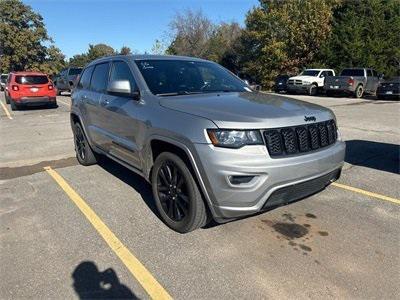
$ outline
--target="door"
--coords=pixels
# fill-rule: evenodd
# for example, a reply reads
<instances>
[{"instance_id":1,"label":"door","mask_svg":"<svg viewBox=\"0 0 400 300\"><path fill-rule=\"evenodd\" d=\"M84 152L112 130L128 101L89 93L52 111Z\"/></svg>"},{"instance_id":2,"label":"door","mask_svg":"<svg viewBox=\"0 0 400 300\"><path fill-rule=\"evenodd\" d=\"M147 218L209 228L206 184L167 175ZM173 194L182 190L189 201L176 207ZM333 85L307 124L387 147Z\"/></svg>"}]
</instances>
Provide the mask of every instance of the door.
<instances>
[{"instance_id":1,"label":"door","mask_svg":"<svg viewBox=\"0 0 400 300\"><path fill-rule=\"evenodd\" d=\"M372 76L373 76L372 78L373 80L371 92L374 93L376 93L376 91L379 85L379 74L374 70L372 70Z\"/></svg>"},{"instance_id":2,"label":"door","mask_svg":"<svg viewBox=\"0 0 400 300\"><path fill-rule=\"evenodd\" d=\"M373 75L373 73L371 69L367 69L366 71L367 77L367 81L366 83L365 90L370 93L371 92L374 90L375 81Z\"/></svg>"},{"instance_id":3,"label":"door","mask_svg":"<svg viewBox=\"0 0 400 300\"><path fill-rule=\"evenodd\" d=\"M110 154L122 160L141 170L141 165L139 157L139 151L137 141L139 124L137 118L137 112L142 104L131 95L121 95L108 93L103 96L100 102L100 106L102 111L100 123L102 127L112 139L108 149L107 149ZM124 80L129 81L131 91L137 91L137 86L132 72L128 64L124 61L113 61L111 69L109 83L118 80Z\"/></svg>"},{"instance_id":4,"label":"door","mask_svg":"<svg viewBox=\"0 0 400 300\"><path fill-rule=\"evenodd\" d=\"M91 77L89 89L87 91L83 96L84 97L85 109L88 120L87 127L90 137L95 144L106 151L111 143L111 138L104 127L106 122L104 121L106 117L104 109L100 105L101 99L105 95L107 87L109 74L110 65L109 61L104 63L100 63L94 66L93 72Z\"/></svg>"}]
</instances>

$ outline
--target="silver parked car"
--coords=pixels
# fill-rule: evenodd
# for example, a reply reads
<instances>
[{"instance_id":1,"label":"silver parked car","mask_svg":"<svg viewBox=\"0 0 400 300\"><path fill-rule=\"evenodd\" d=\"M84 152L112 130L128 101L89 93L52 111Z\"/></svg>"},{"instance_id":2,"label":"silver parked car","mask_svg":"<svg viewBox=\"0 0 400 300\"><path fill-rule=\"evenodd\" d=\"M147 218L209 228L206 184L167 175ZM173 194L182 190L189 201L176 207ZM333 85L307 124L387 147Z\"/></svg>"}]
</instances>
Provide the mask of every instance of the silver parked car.
<instances>
[{"instance_id":1,"label":"silver parked car","mask_svg":"<svg viewBox=\"0 0 400 300\"><path fill-rule=\"evenodd\" d=\"M262 211L306 197L321 190L339 177L344 160L345 146L340 137L334 114L327 108L277 95L270 95L253 91L240 79L216 63L190 57L144 55L140 56L116 56L98 59L86 66L72 95L71 121L77 158L82 165L95 164L99 154L105 155L142 176L151 183L156 206L163 221L177 232L188 232L204 225L213 217L217 222L222 222Z\"/></svg>"}]
</instances>

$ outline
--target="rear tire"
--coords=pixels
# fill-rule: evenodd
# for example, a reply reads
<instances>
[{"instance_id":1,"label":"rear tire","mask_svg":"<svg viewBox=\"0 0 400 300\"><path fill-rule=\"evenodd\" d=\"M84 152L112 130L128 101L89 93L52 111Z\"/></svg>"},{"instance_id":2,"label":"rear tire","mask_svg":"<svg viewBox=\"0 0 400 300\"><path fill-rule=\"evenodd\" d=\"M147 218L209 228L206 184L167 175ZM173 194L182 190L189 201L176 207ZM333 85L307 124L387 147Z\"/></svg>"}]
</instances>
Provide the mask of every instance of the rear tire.
<instances>
[{"instance_id":1,"label":"rear tire","mask_svg":"<svg viewBox=\"0 0 400 300\"><path fill-rule=\"evenodd\" d=\"M92 165L97 163L97 159L96 155L92 149L82 128L81 124L77 122L73 126L74 141L75 147L76 156L78 161L81 165L87 166Z\"/></svg>"},{"instance_id":2,"label":"rear tire","mask_svg":"<svg viewBox=\"0 0 400 300\"><path fill-rule=\"evenodd\" d=\"M154 164L151 178L153 194L158 211L164 223L172 229L181 233L186 233L206 225L207 221L207 211L203 199L196 182L187 166L181 158L174 154L169 152L163 152L157 158Z\"/></svg>"},{"instance_id":3,"label":"rear tire","mask_svg":"<svg viewBox=\"0 0 400 300\"><path fill-rule=\"evenodd\" d=\"M362 98L363 94L364 94L364 90L362 85L358 85L354 93L354 97L357 98Z\"/></svg>"},{"instance_id":4,"label":"rear tire","mask_svg":"<svg viewBox=\"0 0 400 300\"><path fill-rule=\"evenodd\" d=\"M16 111L20 108L19 107L15 102L16 101L14 101L11 99L9 100L11 105L11 109L12 111Z\"/></svg>"}]
</instances>

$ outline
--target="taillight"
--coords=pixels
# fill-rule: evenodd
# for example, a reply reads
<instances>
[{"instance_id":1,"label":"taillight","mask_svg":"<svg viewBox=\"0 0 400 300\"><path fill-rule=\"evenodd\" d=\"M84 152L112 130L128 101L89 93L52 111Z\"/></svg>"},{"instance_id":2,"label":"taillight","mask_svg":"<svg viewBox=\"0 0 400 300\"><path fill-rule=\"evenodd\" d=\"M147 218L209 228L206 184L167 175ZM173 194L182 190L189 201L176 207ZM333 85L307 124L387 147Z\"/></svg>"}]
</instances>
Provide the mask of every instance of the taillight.
<instances>
[{"instance_id":1,"label":"taillight","mask_svg":"<svg viewBox=\"0 0 400 300\"><path fill-rule=\"evenodd\" d=\"M12 90L14 91L18 91L19 89L20 88L16 85L12 85Z\"/></svg>"},{"instance_id":2,"label":"taillight","mask_svg":"<svg viewBox=\"0 0 400 300\"><path fill-rule=\"evenodd\" d=\"M351 77L348 81L349 86L353 86L354 82L354 79L352 78Z\"/></svg>"},{"instance_id":3,"label":"taillight","mask_svg":"<svg viewBox=\"0 0 400 300\"><path fill-rule=\"evenodd\" d=\"M48 84L48 89L51 90L55 89L54 88L52 84L50 84L49 86Z\"/></svg>"}]
</instances>

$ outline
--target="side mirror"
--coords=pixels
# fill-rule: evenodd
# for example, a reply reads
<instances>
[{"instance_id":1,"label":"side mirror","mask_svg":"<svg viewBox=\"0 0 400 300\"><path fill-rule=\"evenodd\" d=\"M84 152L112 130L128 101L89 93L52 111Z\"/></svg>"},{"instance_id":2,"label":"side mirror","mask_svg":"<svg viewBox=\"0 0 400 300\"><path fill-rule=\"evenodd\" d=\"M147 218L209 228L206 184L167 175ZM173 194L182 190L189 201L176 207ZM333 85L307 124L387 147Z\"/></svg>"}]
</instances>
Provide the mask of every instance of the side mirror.
<instances>
[{"instance_id":1,"label":"side mirror","mask_svg":"<svg viewBox=\"0 0 400 300\"><path fill-rule=\"evenodd\" d=\"M379 74L378 77L380 80L384 79L384 74Z\"/></svg>"},{"instance_id":2,"label":"side mirror","mask_svg":"<svg viewBox=\"0 0 400 300\"><path fill-rule=\"evenodd\" d=\"M249 81L246 79L244 80L243 81L248 85L250 85Z\"/></svg>"},{"instance_id":3,"label":"side mirror","mask_svg":"<svg viewBox=\"0 0 400 300\"><path fill-rule=\"evenodd\" d=\"M111 82L110 82L106 91L110 94L118 96L127 97L131 97L135 100L139 100L140 96L140 95L139 91L132 91L131 88L130 82L127 80L115 80Z\"/></svg>"}]
</instances>

